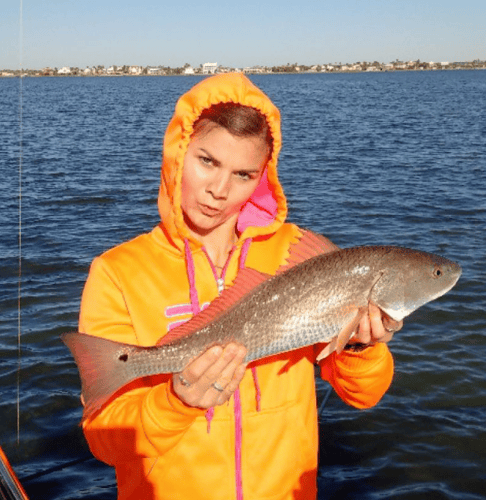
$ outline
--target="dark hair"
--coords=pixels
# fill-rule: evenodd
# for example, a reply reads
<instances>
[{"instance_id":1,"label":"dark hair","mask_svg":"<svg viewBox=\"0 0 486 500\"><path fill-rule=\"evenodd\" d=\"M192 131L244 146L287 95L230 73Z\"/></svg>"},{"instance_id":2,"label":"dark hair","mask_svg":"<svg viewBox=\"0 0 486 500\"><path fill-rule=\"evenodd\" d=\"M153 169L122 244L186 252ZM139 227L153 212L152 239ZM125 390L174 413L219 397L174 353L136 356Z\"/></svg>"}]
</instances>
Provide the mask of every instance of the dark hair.
<instances>
[{"instance_id":1,"label":"dark hair","mask_svg":"<svg viewBox=\"0 0 486 500\"><path fill-rule=\"evenodd\" d=\"M235 136L244 137L252 137L256 136L262 138L267 144L270 152L272 151L273 141L272 135L265 116L255 108L231 102L226 103L219 103L203 110L201 114L194 124L193 129L193 136L205 132L207 128L211 123L222 127Z\"/></svg>"}]
</instances>

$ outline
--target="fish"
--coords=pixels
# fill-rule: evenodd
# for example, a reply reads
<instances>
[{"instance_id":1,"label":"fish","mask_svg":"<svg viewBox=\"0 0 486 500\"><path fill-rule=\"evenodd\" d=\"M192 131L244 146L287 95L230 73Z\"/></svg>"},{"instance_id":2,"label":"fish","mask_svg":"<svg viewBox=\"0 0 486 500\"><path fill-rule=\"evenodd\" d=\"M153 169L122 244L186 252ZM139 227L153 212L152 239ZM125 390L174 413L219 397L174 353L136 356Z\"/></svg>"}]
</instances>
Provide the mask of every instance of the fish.
<instances>
[{"instance_id":1,"label":"fish","mask_svg":"<svg viewBox=\"0 0 486 500\"><path fill-rule=\"evenodd\" d=\"M76 361L80 374L84 407L83 420L97 412L117 391L129 383L144 376L182 371L189 361L214 345L224 346L231 342L246 346L246 363L315 344L327 344L320 355L319 360L335 351L340 353L357 328L362 317L367 313L370 302L379 307L387 317L399 322L418 308L448 292L457 283L462 271L460 265L441 256L417 250L393 246L364 246L341 249L329 252L320 236L307 231L289 258L288 263L271 276L250 268L241 269L232 285L221 293L207 308L182 325L163 336L155 346L145 347L126 344L78 332L65 333L61 337Z\"/></svg>"}]
</instances>

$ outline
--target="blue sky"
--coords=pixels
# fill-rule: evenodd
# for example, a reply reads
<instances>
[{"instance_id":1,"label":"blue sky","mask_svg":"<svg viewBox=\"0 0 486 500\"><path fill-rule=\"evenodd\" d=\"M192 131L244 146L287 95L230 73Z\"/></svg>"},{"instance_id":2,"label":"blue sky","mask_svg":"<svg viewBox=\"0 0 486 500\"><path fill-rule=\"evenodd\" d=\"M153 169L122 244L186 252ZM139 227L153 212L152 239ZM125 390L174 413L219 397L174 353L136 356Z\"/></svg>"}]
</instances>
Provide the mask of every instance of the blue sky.
<instances>
[{"instance_id":1,"label":"blue sky","mask_svg":"<svg viewBox=\"0 0 486 500\"><path fill-rule=\"evenodd\" d=\"M22 0L22 23L20 23L20 0L0 0L0 68L8 69L74 66L83 67L95 65L164 65L175 67L188 63L194 66L208 62L237 67L293 63L316 64L339 62L412 60L433 61L463 61L486 58L486 0L446 0L312 0L289 1L285 0L208 1L120 0Z\"/></svg>"}]
</instances>

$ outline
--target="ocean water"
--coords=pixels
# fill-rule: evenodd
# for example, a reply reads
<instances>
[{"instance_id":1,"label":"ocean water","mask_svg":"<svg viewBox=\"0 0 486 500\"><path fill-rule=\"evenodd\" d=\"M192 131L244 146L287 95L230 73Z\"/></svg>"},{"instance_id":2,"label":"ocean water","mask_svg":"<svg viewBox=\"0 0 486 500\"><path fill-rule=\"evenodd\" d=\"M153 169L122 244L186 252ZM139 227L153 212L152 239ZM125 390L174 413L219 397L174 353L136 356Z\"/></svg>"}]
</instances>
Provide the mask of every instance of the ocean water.
<instances>
[{"instance_id":1,"label":"ocean water","mask_svg":"<svg viewBox=\"0 0 486 500\"><path fill-rule=\"evenodd\" d=\"M281 109L284 141L278 169L289 200L289 220L324 234L343 247L366 244L401 245L438 253L461 263L464 274L452 292L412 314L390 345L396 364L393 385L376 408L362 412L346 406L324 383L319 383L320 434L319 499L448 499L469 500L486 498L486 284L486 71L450 71L367 74L264 75L251 77ZM81 415L78 374L71 356L59 339L60 333L76 329L80 296L91 260L108 248L148 230L158 223L157 199L163 134L178 96L195 84L199 77L124 77L116 78L78 78L0 79L0 195L2 206L0 216L0 442L33 500L106 500L116 498L114 472L91 458L78 425ZM19 327L19 211L21 220L20 315L21 348L19 361L17 342ZM17 399L21 410L17 435ZM57 466L64 468L35 477Z\"/></svg>"}]
</instances>

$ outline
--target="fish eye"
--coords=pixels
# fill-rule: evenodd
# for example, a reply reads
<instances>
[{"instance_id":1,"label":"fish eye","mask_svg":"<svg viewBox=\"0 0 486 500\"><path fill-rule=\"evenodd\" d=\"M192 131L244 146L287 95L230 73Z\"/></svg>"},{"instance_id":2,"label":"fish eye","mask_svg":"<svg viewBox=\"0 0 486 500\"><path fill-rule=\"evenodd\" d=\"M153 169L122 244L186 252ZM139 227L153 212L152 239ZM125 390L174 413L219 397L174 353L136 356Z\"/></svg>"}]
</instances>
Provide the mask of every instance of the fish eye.
<instances>
[{"instance_id":1,"label":"fish eye","mask_svg":"<svg viewBox=\"0 0 486 500\"><path fill-rule=\"evenodd\" d=\"M434 277L439 278L443 273L441 269L439 268L435 268L433 273Z\"/></svg>"}]
</instances>

